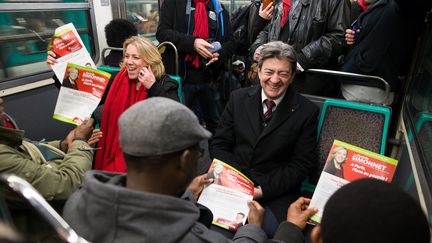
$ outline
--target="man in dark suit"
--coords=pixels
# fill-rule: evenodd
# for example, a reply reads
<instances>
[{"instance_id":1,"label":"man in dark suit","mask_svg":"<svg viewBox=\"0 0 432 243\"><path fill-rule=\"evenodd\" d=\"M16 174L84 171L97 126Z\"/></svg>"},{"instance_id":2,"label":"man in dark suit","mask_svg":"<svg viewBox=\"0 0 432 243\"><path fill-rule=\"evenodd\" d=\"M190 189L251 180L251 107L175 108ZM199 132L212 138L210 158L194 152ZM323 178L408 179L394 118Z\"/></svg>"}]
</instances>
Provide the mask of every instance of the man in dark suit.
<instances>
[{"instance_id":1,"label":"man in dark suit","mask_svg":"<svg viewBox=\"0 0 432 243\"><path fill-rule=\"evenodd\" d=\"M291 84L294 78L296 70L296 58L294 50L290 45L278 41L265 44L258 64L259 86L237 90L232 93L214 137L211 142L210 149L211 156L230 164L247 175L255 184L254 198L266 207L266 217L265 222L275 226L285 218L288 206L298 198L300 193L300 184L317 165L316 146L316 134L319 108L295 91Z\"/></svg>"}]
</instances>

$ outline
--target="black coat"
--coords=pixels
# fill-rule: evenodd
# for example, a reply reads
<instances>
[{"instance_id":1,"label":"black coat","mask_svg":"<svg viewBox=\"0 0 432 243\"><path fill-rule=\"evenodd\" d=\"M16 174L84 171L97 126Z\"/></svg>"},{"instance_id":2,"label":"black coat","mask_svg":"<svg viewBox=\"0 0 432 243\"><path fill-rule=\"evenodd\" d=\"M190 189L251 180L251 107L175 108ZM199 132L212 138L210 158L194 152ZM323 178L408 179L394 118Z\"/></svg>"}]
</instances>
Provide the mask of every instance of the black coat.
<instances>
[{"instance_id":1,"label":"black coat","mask_svg":"<svg viewBox=\"0 0 432 243\"><path fill-rule=\"evenodd\" d=\"M416 40L419 34L418 30L422 28L425 12L429 9L421 4L422 0L415 0L411 1L403 0L378 0L359 16L358 20L360 24L361 28L360 34L351 51L345 56L344 65L340 68L343 71L379 76L385 79L390 85L392 91L396 91L400 89L401 83L398 76L406 75L415 45ZM362 85L381 87L375 83L367 83L363 80L356 81L350 80L345 80L344 83L354 83Z\"/></svg>"},{"instance_id":2,"label":"black coat","mask_svg":"<svg viewBox=\"0 0 432 243\"><path fill-rule=\"evenodd\" d=\"M263 189L263 198L259 201L266 206L270 206L279 221L286 220L287 207L300 195L300 184L317 165L316 142L316 133L318 121L318 107L289 87L283 99L273 114L267 127L262 128L262 118L261 87L251 87L232 92L229 102L226 107L215 135L211 142L210 153L212 158L217 158L230 164L241 171Z\"/></svg>"},{"instance_id":3,"label":"black coat","mask_svg":"<svg viewBox=\"0 0 432 243\"><path fill-rule=\"evenodd\" d=\"M160 43L166 41L172 42L177 47L179 54L179 72L180 76L184 76L184 65L183 65L186 54L195 54L197 53L194 48L194 42L197 37L195 37L187 33L188 27L186 13L187 0L164 0L160 12L160 20L156 34L156 38ZM222 44L222 48L219 52L220 56L218 62L208 66L211 68L219 67L216 71L220 71L220 66L232 56L238 44L235 40L232 39L232 33L229 15L227 11L223 7L224 35L222 38L221 28L219 27L215 39ZM174 74L174 66L173 66L175 58L172 51L165 51L162 55L165 66L168 74ZM194 17L192 12L192 19ZM214 75L215 78L218 75ZM193 5L193 0L191 0ZM220 27L219 20L218 23Z\"/></svg>"}]
</instances>

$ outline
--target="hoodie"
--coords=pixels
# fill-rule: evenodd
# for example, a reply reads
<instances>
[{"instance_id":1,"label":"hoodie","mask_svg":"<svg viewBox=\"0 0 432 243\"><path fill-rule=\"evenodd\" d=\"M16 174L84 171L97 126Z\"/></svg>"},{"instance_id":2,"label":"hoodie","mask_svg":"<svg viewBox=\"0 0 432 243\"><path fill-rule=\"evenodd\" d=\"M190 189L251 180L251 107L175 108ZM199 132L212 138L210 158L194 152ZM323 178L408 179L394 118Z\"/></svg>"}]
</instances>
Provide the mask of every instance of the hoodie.
<instances>
[{"instance_id":1,"label":"hoodie","mask_svg":"<svg viewBox=\"0 0 432 243\"><path fill-rule=\"evenodd\" d=\"M126 188L126 174L115 174L98 171L89 171L81 188L70 197L65 206L63 213L65 219L79 235L92 242L101 242L105 243L114 242L164 242L168 243L175 242L232 242L222 235L209 229L199 222L200 211L193 201L166 195L132 190ZM239 229L233 239L234 242L263 242L267 239L262 229L254 225L245 225Z\"/></svg>"}]
</instances>

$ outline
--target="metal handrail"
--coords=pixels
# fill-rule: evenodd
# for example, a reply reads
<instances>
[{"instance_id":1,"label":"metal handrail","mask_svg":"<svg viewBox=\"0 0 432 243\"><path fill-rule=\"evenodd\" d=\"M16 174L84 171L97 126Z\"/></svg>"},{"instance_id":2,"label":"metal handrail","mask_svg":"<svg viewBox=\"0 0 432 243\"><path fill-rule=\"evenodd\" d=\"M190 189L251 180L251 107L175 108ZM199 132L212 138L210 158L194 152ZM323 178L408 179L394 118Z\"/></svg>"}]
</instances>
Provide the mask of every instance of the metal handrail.
<instances>
[{"instance_id":1,"label":"metal handrail","mask_svg":"<svg viewBox=\"0 0 432 243\"><path fill-rule=\"evenodd\" d=\"M12 190L27 200L27 201L36 211L40 213L55 230L60 238L65 241L71 243L88 243L88 241L79 236L65 221L48 203L28 182L21 178L14 175L0 174L0 180L7 186Z\"/></svg>"},{"instance_id":2,"label":"metal handrail","mask_svg":"<svg viewBox=\"0 0 432 243\"><path fill-rule=\"evenodd\" d=\"M179 65L178 61L179 57L177 48L176 47L173 43L168 41L165 41L161 43L157 46L158 48L159 49L164 46L168 46L167 45L172 47L174 51L175 55L175 72L178 77L179 73Z\"/></svg>"},{"instance_id":3,"label":"metal handrail","mask_svg":"<svg viewBox=\"0 0 432 243\"><path fill-rule=\"evenodd\" d=\"M108 51L114 50L123 52L123 48L111 47L107 47L103 48L101 53L102 57L102 64L105 65L106 65L105 62L105 53Z\"/></svg>"},{"instance_id":4,"label":"metal handrail","mask_svg":"<svg viewBox=\"0 0 432 243\"><path fill-rule=\"evenodd\" d=\"M374 76L361 74L348 72L339 71L323 69L308 69L304 71L310 73L324 74L336 76L365 79L371 79L379 81L384 87L384 90L387 96L390 94L390 87L387 81L384 79L378 76Z\"/></svg>"}]
</instances>

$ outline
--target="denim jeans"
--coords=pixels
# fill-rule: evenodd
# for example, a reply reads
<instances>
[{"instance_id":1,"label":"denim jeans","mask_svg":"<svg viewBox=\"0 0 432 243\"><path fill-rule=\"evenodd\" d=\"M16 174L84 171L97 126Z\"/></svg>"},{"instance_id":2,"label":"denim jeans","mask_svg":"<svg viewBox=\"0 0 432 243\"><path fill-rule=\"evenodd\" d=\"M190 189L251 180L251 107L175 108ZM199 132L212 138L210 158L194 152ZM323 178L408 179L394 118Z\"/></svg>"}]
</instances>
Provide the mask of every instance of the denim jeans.
<instances>
[{"instance_id":1,"label":"denim jeans","mask_svg":"<svg viewBox=\"0 0 432 243\"><path fill-rule=\"evenodd\" d=\"M214 134L218 125L219 119L219 112L217 107L216 92L211 86L210 83L198 84L194 84L186 83L184 84L185 100L185 105L192 109L196 103L200 107L207 129L213 134Z\"/></svg>"}]
</instances>

